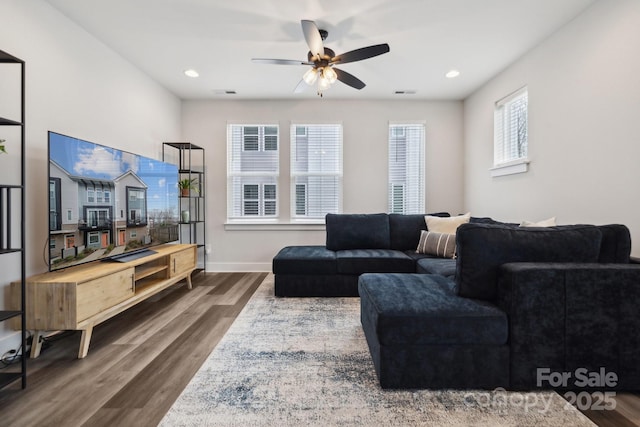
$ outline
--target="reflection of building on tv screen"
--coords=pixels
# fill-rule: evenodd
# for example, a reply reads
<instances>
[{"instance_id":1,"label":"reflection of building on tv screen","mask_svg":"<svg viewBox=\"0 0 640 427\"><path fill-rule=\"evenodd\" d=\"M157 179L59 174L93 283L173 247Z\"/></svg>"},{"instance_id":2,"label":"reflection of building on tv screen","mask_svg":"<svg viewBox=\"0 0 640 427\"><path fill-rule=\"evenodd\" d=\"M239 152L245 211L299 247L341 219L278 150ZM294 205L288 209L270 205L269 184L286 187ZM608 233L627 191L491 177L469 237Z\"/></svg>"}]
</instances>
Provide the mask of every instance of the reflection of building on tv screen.
<instances>
[{"instance_id":1,"label":"reflection of building on tv screen","mask_svg":"<svg viewBox=\"0 0 640 427\"><path fill-rule=\"evenodd\" d=\"M107 257L114 257L124 253L178 240L178 169L174 165L119 150L55 133L49 132L49 238L50 270L62 268Z\"/></svg>"}]
</instances>

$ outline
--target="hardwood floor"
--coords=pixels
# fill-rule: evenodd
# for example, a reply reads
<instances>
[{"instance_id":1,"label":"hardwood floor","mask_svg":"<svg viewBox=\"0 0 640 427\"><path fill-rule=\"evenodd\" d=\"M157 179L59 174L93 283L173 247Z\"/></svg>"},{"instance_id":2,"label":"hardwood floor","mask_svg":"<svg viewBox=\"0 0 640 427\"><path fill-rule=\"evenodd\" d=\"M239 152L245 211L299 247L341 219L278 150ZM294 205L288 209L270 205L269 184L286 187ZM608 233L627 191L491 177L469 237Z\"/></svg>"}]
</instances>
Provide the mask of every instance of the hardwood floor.
<instances>
[{"instance_id":1,"label":"hardwood floor","mask_svg":"<svg viewBox=\"0 0 640 427\"><path fill-rule=\"evenodd\" d=\"M64 333L58 338L53 338L40 357L29 361L27 390L20 390L19 382L0 391L0 426L156 426L229 327L267 273L199 273L193 277L194 288L190 291L183 285L175 286L136 306L98 326L94 330L88 355L85 359L76 359L81 333Z\"/></svg>"},{"instance_id":2,"label":"hardwood floor","mask_svg":"<svg viewBox=\"0 0 640 427\"><path fill-rule=\"evenodd\" d=\"M183 285L175 286L96 327L94 331L88 356L84 359L76 359L80 336L77 332L65 333L49 338L40 357L29 361L27 390L21 390L18 382L0 391L0 426L156 426L232 323L267 273L199 273L193 277L194 288L190 291ZM599 426L612 427L640 426L640 395L622 393L617 396L616 411L593 411L586 414Z\"/></svg>"}]
</instances>

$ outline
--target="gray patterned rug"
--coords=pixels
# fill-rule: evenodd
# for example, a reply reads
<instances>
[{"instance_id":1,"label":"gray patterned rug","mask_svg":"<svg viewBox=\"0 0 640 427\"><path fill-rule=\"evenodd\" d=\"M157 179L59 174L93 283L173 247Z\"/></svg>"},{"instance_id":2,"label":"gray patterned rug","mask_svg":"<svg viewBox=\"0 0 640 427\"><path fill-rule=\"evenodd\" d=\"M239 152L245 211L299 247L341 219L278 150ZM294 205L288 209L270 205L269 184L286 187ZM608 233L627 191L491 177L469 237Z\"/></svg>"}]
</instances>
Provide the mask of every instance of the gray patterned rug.
<instances>
[{"instance_id":1,"label":"gray patterned rug","mask_svg":"<svg viewBox=\"0 0 640 427\"><path fill-rule=\"evenodd\" d=\"M268 275L229 330L162 420L161 426L456 426L594 426L591 422L555 393L515 393L500 391L386 391L379 387L359 319L359 298L274 298L273 275Z\"/></svg>"}]
</instances>

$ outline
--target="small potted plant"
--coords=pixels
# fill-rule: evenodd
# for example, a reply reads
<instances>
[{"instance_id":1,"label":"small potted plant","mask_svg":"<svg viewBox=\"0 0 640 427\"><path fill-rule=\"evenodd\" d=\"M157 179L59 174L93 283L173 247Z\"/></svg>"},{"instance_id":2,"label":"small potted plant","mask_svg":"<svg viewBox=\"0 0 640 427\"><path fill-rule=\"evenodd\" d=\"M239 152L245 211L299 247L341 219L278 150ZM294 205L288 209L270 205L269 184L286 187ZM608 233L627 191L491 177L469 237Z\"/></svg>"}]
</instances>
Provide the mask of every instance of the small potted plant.
<instances>
[{"instance_id":1,"label":"small potted plant","mask_svg":"<svg viewBox=\"0 0 640 427\"><path fill-rule=\"evenodd\" d=\"M6 153L5 144L6 140L4 139L0 139L0 153Z\"/></svg>"},{"instance_id":2,"label":"small potted plant","mask_svg":"<svg viewBox=\"0 0 640 427\"><path fill-rule=\"evenodd\" d=\"M178 183L178 187L180 188L181 192L181 196L186 197L190 196L190 191L193 190L197 192L198 190L198 182L197 178L190 178L192 179L184 178L186 179L181 179Z\"/></svg>"}]
</instances>

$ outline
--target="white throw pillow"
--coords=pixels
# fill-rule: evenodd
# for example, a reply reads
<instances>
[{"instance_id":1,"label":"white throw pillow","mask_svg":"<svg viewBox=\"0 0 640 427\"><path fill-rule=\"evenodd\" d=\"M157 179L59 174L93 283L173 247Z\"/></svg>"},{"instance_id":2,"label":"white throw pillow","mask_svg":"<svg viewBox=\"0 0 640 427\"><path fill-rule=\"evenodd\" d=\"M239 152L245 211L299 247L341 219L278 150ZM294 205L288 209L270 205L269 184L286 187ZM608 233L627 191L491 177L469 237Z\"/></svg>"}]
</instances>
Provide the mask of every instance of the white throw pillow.
<instances>
[{"instance_id":1,"label":"white throw pillow","mask_svg":"<svg viewBox=\"0 0 640 427\"><path fill-rule=\"evenodd\" d=\"M442 217L426 215L425 220L428 231L436 232L438 233L455 234L457 229L459 225L464 224L469 222L470 218L470 212L466 213L466 214L453 217Z\"/></svg>"},{"instance_id":2,"label":"white throw pillow","mask_svg":"<svg viewBox=\"0 0 640 427\"><path fill-rule=\"evenodd\" d=\"M524 221L519 225L522 227L549 227L556 226L556 217L552 217L545 220L540 221L536 222Z\"/></svg>"}]
</instances>

